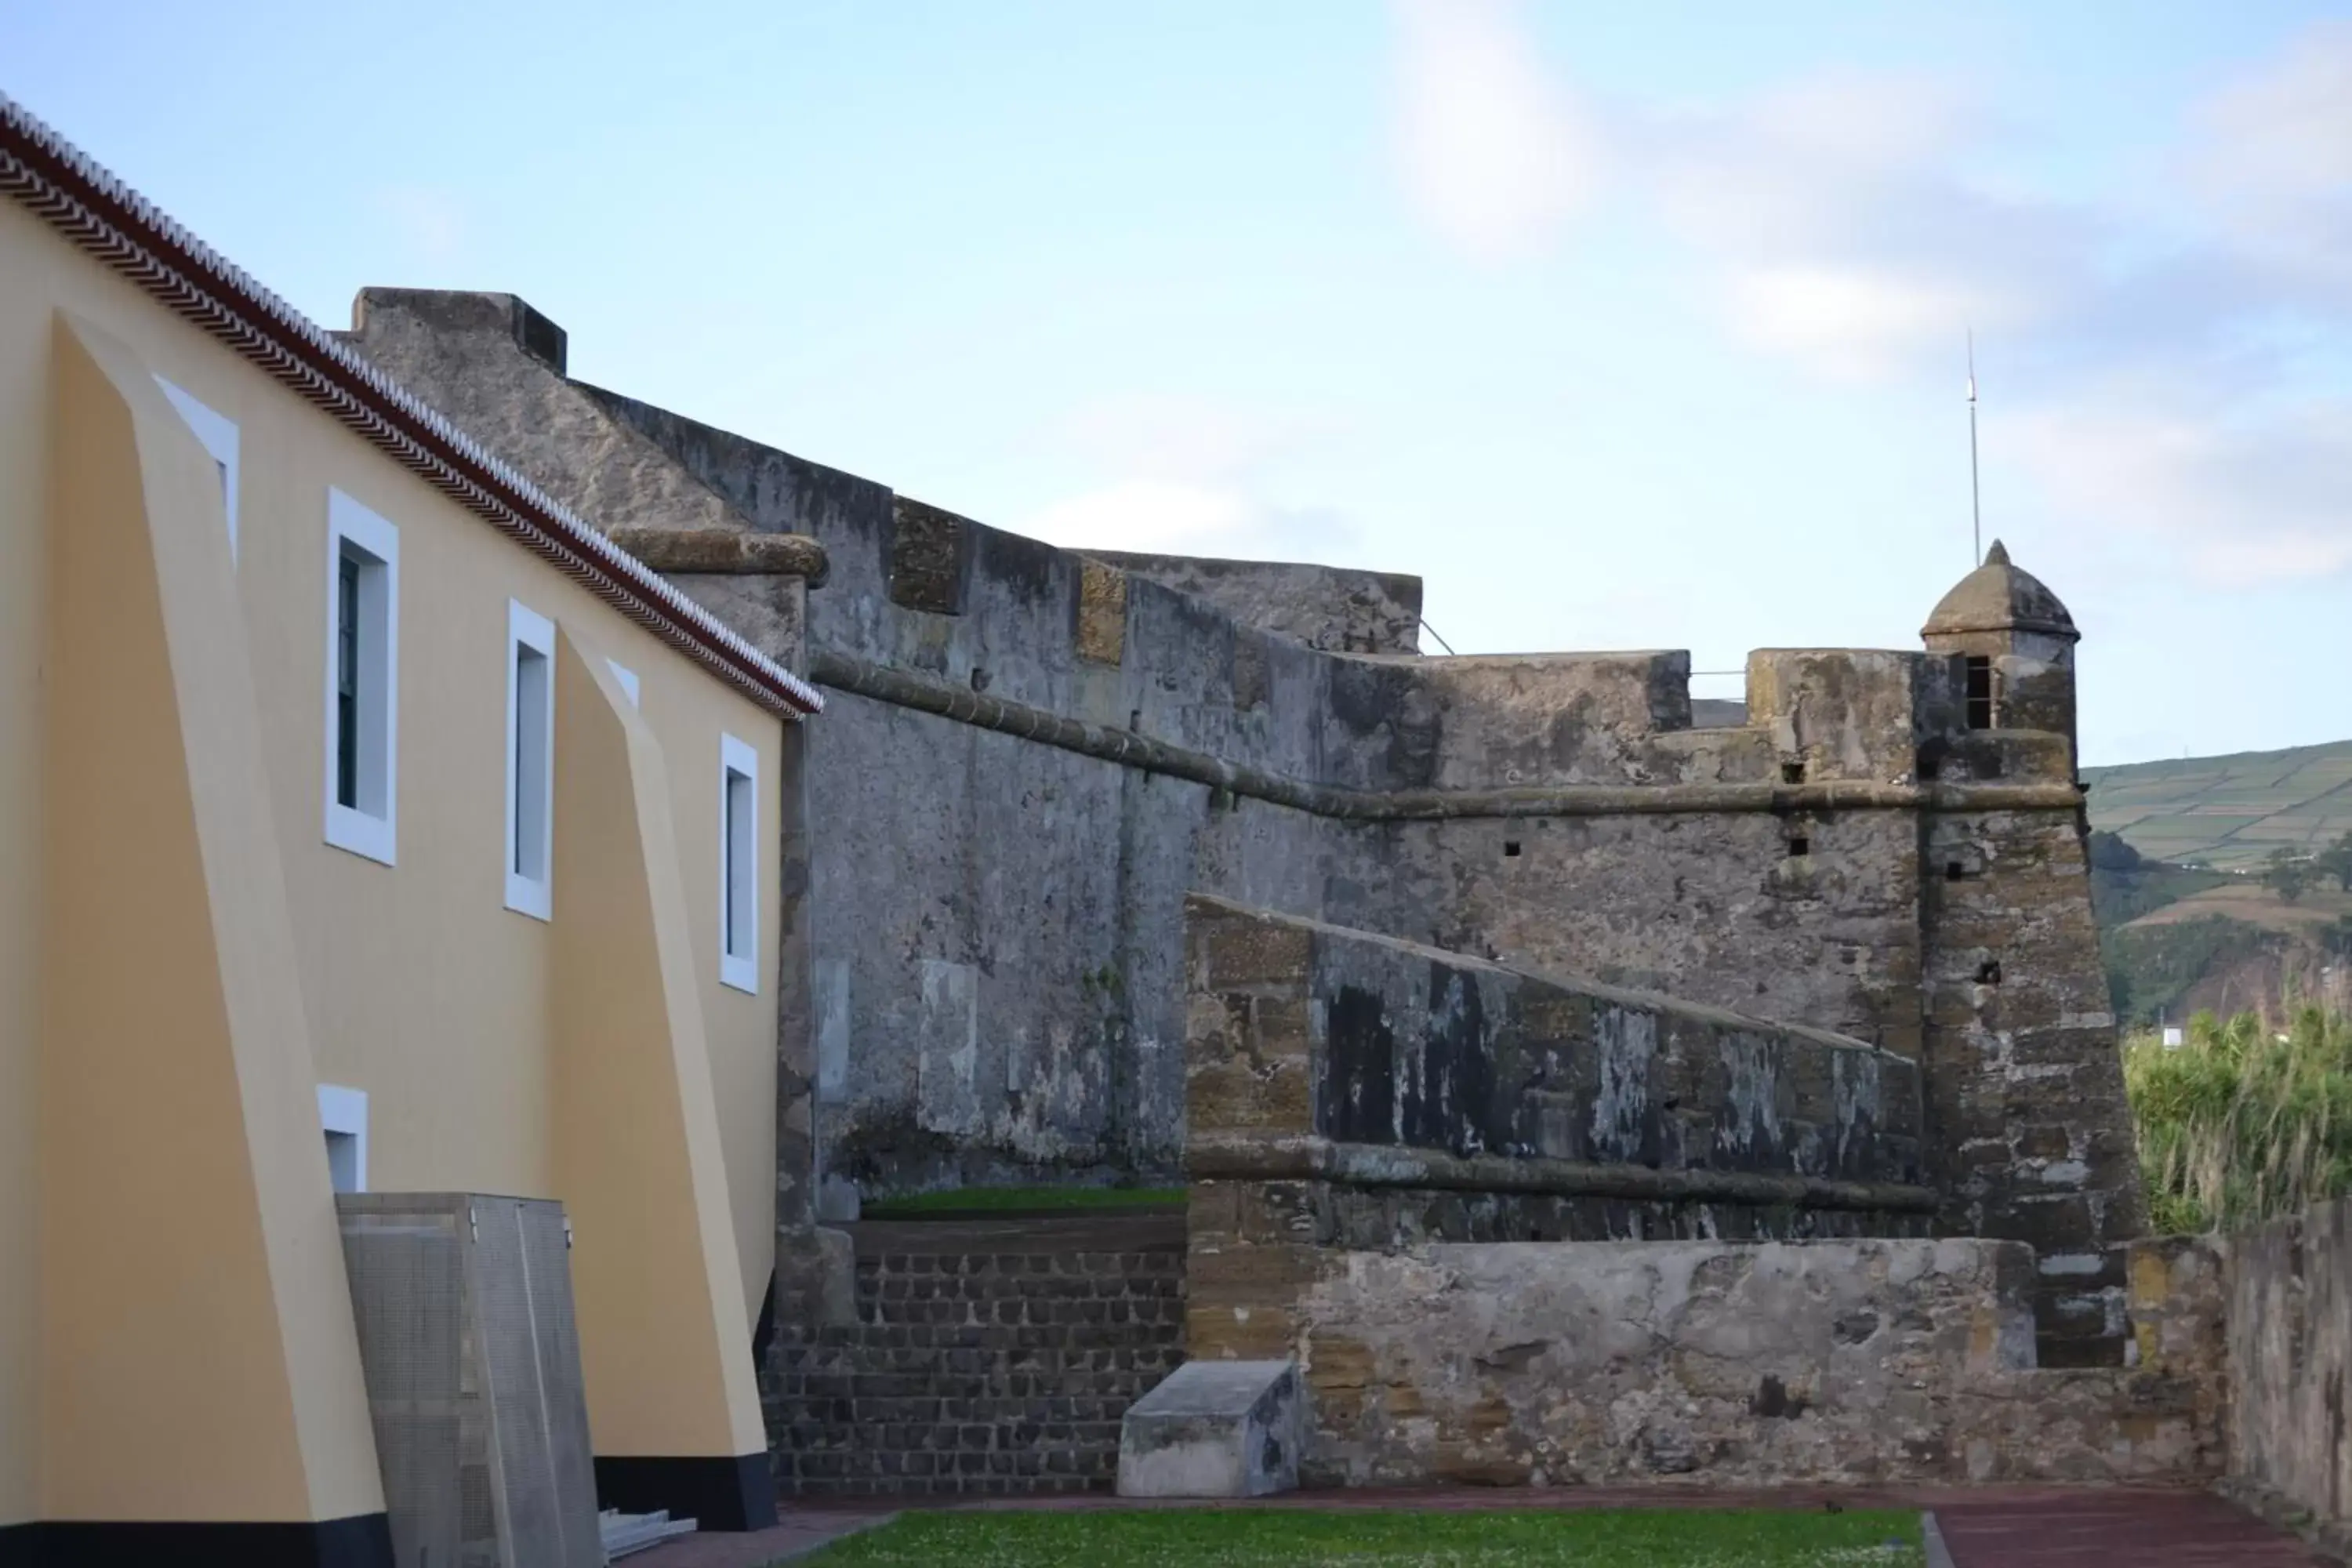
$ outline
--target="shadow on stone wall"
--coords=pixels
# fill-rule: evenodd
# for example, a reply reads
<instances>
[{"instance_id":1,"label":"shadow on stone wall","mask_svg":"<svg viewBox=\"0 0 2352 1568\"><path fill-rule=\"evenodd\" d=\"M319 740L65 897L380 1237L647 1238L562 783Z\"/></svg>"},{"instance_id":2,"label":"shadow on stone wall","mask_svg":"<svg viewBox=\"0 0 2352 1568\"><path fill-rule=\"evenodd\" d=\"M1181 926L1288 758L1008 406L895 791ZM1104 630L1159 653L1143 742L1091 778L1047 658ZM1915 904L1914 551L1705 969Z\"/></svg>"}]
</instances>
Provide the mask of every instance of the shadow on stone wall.
<instances>
[{"instance_id":1,"label":"shadow on stone wall","mask_svg":"<svg viewBox=\"0 0 2352 1568\"><path fill-rule=\"evenodd\" d=\"M2259 1510L2302 1529L2339 1556L2352 1556L2352 1438L2347 1432L2347 1393L2352 1393L2352 1200L2338 1200L2231 1240L2229 1247L2228 1359L2231 1376L2231 1489Z\"/></svg>"}]
</instances>

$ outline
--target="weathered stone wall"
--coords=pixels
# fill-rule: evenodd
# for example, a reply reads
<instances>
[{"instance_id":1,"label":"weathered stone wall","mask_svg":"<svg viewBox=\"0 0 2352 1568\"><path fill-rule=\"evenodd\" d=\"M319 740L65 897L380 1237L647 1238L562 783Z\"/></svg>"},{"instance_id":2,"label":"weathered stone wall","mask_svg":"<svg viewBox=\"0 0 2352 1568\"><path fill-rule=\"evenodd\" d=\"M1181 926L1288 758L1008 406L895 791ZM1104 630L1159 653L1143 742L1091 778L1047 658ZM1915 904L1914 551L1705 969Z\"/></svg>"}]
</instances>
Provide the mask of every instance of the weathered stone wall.
<instances>
[{"instance_id":1,"label":"weathered stone wall","mask_svg":"<svg viewBox=\"0 0 2352 1568\"><path fill-rule=\"evenodd\" d=\"M1173 1178L1181 1154L1181 897L1200 883L1281 907L1315 908L1335 826L1314 814L1032 739L1032 715L1055 714L1118 742L1171 747L1280 776L1371 784L1388 776L1398 734L1390 672L1362 661L1336 660L1158 584L894 496L891 490L577 382L520 342L509 298L371 289L356 313L354 344L551 491L596 520L634 529L804 533L822 547L823 586L743 574L676 573L679 585L828 688L828 712L805 733L807 847L800 968L785 974L799 1035L782 1043L789 1080L805 1090L784 1116L823 1147L785 1150L799 1185L818 1158L835 1194L1008 1179ZM970 708L984 702L1015 716L1001 729L971 722Z\"/></svg>"},{"instance_id":2,"label":"weathered stone wall","mask_svg":"<svg viewBox=\"0 0 2352 1568\"><path fill-rule=\"evenodd\" d=\"M1429 1245L1397 1253L1339 1250L1319 1255L1297 1287L1288 1348L1302 1360L1310 1391L1307 1482L1405 1486L1442 1481L1563 1486L1692 1477L1709 1485L2032 1480L2201 1482L2217 1474L2222 1453L2219 1259L2196 1245L2139 1244L2129 1250L2143 1363L2129 1370L2035 1370L2031 1249L2011 1242L1882 1239L1751 1245L1701 1242ZM1260 1335L1232 1345L1195 1285L1191 1351L1194 1358L1265 1354Z\"/></svg>"},{"instance_id":3,"label":"weathered stone wall","mask_svg":"<svg viewBox=\"0 0 2352 1568\"><path fill-rule=\"evenodd\" d=\"M1318 649L1374 654L1418 654L1423 588L1418 577L1307 563L1271 563L1086 550L1085 554L1139 577L1150 579L1219 606L1243 625L1276 631Z\"/></svg>"},{"instance_id":4,"label":"weathered stone wall","mask_svg":"<svg viewBox=\"0 0 2352 1568\"><path fill-rule=\"evenodd\" d=\"M2336 1201L2231 1240L2230 1247L2228 1326L2231 1430L2231 1480L2255 1502L2304 1524L2341 1555L2352 1555L2352 1436L2347 1436L2346 1411L2352 1403L2352 1202Z\"/></svg>"},{"instance_id":5,"label":"weathered stone wall","mask_svg":"<svg viewBox=\"0 0 2352 1568\"><path fill-rule=\"evenodd\" d=\"M1918 1071L1913 1063L1849 1038L1649 994L1520 973L1486 961L1195 895L1187 900L1189 1168L1193 1173L1308 1175L1405 1187L1443 1170L1525 1191L1569 1167L1639 1170L1611 1181L1669 1182L1740 1201L1856 1208L1871 1196L1917 1201L1920 1169Z\"/></svg>"},{"instance_id":6,"label":"weathered stone wall","mask_svg":"<svg viewBox=\"0 0 2352 1568\"><path fill-rule=\"evenodd\" d=\"M1389 931L1532 970L1570 973L1834 1030L1915 1059L1920 1052L1918 817L1908 812L1789 810L1605 816L1553 815L1401 823L1367 830L1366 871L1326 903L1322 914L1335 923Z\"/></svg>"},{"instance_id":7,"label":"weathered stone wall","mask_svg":"<svg viewBox=\"0 0 2352 1568\"><path fill-rule=\"evenodd\" d=\"M812 859L817 1122L828 1176L871 1192L1038 1178L1172 1180L1181 1167L1181 897L1197 885L1309 913L1318 908L1340 829L1322 816L1034 739L1034 714L1284 778L1374 789L1414 763L1401 671L1336 658L1156 582L963 519L614 394L582 388L629 432L656 444L755 529L805 531L824 545L832 574L807 603L811 675L830 689L827 722L810 741L811 814L827 826ZM997 729L939 709L941 699L1010 715ZM1398 610L1403 588L1365 574Z\"/></svg>"},{"instance_id":8,"label":"weathered stone wall","mask_svg":"<svg viewBox=\"0 0 2352 1568\"><path fill-rule=\"evenodd\" d=\"M2043 1364L2113 1364L2122 1350L2109 1300L2121 1280L2111 1241L2146 1233L2146 1203L2095 926L2082 890L2087 873L2083 821L2053 814L1953 813L1931 817L1925 830L1924 978L1928 1125L1948 1231L2024 1239L2038 1254Z\"/></svg>"},{"instance_id":9,"label":"weathered stone wall","mask_svg":"<svg viewBox=\"0 0 2352 1568\"><path fill-rule=\"evenodd\" d=\"M524 345L509 297L368 293L357 344L601 525L805 534L823 549L823 585L766 593L748 575L682 571L680 584L761 636L805 638L805 667L832 704L809 734L804 1037L783 1047L822 1103L787 1108L787 1121L813 1128L838 1193L1010 1178L1170 1177L1182 1151L1181 899L1191 889L1541 970L1577 974L1838 1031L1924 1066L1933 1178L1957 1188L1944 1222L2033 1240L2052 1255L2051 1310L2090 1324L2118 1281L2064 1272L2139 1224L2079 848L2079 804L2066 735L1964 726L1964 654L1793 649L1752 655L1740 726L1694 728L1686 655L1657 653L1425 659L1314 647L1403 637L1412 582L1365 574L1155 558L1136 571L1004 533L821 466L576 381ZM1998 1006L1979 1005L1987 920L2024 922L2001 947Z\"/></svg>"}]
</instances>

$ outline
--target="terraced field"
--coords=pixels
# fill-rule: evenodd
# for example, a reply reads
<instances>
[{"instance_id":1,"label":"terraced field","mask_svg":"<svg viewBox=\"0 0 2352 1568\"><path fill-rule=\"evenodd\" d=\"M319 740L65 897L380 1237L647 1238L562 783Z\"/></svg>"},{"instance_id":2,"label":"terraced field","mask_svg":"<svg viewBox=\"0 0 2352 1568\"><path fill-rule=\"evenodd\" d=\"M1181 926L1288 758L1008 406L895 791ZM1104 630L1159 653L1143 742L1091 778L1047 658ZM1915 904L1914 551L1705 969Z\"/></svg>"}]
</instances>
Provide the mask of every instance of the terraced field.
<instances>
[{"instance_id":1,"label":"terraced field","mask_svg":"<svg viewBox=\"0 0 2352 1568\"><path fill-rule=\"evenodd\" d=\"M2168 760L2084 771L2093 827L2118 833L2145 857L2183 864L2202 864L2220 869L2252 870L2281 846L2316 850L2352 829L2352 741L2325 745L2208 758Z\"/></svg>"}]
</instances>

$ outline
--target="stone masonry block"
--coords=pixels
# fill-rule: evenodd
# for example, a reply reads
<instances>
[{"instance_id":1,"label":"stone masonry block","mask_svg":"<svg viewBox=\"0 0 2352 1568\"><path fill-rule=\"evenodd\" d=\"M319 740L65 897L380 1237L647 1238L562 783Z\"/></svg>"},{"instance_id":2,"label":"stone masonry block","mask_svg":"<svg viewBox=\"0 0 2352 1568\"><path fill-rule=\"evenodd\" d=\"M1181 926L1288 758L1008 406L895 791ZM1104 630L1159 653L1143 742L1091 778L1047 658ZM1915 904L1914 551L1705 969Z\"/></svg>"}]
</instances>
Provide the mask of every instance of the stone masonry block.
<instances>
[{"instance_id":1,"label":"stone masonry block","mask_svg":"<svg viewBox=\"0 0 2352 1568\"><path fill-rule=\"evenodd\" d=\"M964 518L902 497L894 503L889 555L889 595L893 603L908 608L954 616L963 614L971 573L971 531Z\"/></svg>"},{"instance_id":2,"label":"stone masonry block","mask_svg":"<svg viewBox=\"0 0 2352 1568\"><path fill-rule=\"evenodd\" d=\"M1269 921L1227 919L1210 928L1207 939L1208 988L1218 991L1270 986L1304 988L1307 981L1312 955L1312 934L1298 926Z\"/></svg>"},{"instance_id":3,"label":"stone masonry block","mask_svg":"<svg viewBox=\"0 0 2352 1568\"><path fill-rule=\"evenodd\" d=\"M1285 1361L1190 1362L1128 1409L1120 1438L1118 1485L1121 1496L1174 1498L1256 1497L1296 1489L1305 1431L1305 1396L1295 1363Z\"/></svg>"},{"instance_id":4,"label":"stone masonry block","mask_svg":"<svg viewBox=\"0 0 2352 1568\"><path fill-rule=\"evenodd\" d=\"M1090 558L1081 558L1075 650L1079 658L1103 664L1117 666L1123 658L1128 597L1128 574L1116 567Z\"/></svg>"}]
</instances>

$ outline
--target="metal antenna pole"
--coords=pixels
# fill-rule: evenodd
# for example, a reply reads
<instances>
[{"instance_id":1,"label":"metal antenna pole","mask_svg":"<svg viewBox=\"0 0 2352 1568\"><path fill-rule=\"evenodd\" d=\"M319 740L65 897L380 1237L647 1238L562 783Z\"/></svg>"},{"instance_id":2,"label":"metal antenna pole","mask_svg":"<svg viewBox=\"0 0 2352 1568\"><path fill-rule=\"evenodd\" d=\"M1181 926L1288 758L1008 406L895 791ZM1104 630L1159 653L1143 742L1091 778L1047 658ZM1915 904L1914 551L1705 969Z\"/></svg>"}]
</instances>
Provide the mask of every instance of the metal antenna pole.
<instances>
[{"instance_id":1,"label":"metal antenna pole","mask_svg":"<svg viewBox=\"0 0 2352 1568\"><path fill-rule=\"evenodd\" d=\"M1978 458L1977 410L1978 395L1973 366L1973 335L1970 328L1968 333L1968 369L1967 397L1969 422L1973 558L1973 564L1981 565L1983 558L1981 536L1980 496Z\"/></svg>"}]
</instances>

